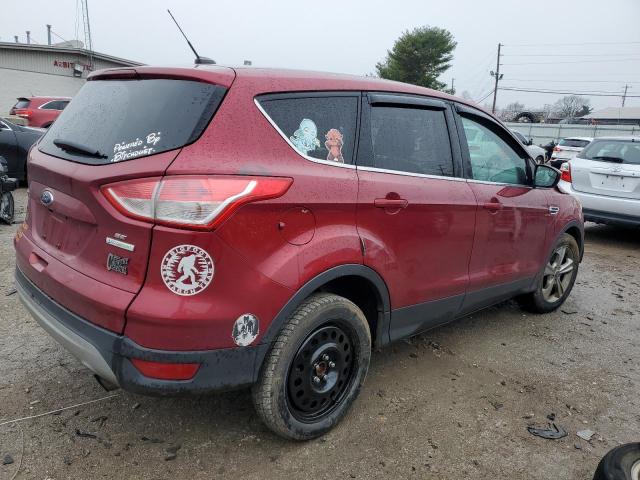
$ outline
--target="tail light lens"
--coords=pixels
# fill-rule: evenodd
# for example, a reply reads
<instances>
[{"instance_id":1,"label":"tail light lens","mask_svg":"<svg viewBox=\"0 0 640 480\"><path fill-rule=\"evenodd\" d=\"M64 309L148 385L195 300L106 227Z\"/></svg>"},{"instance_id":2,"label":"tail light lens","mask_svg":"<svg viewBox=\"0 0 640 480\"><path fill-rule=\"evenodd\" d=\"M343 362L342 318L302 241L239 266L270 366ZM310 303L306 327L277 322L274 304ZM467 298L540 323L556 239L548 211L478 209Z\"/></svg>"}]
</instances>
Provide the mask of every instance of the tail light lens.
<instances>
[{"instance_id":1,"label":"tail light lens","mask_svg":"<svg viewBox=\"0 0 640 480\"><path fill-rule=\"evenodd\" d=\"M293 181L292 178L274 177L224 176L169 176L161 178L152 178L138 179L101 186L101 191L113 206L124 215L136 219L174 227L201 230L212 230L218 226L241 206L247 203L280 197L288 190Z\"/></svg>"},{"instance_id":2,"label":"tail light lens","mask_svg":"<svg viewBox=\"0 0 640 480\"><path fill-rule=\"evenodd\" d=\"M561 148L558 146L554 147L553 150L554 152L558 152L561 151Z\"/></svg>"},{"instance_id":3,"label":"tail light lens","mask_svg":"<svg viewBox=\"0 0 640 480\"><path fill-rule=\"evenodd\" d=\"M26 109L17 109L15 115L20 116L26 118L30 118L32 115L32 110Z\"/></svg>"},{"instance_id":4,"label":"tail light lens","mask_svg":"<svg viewBox=\"0 0 640 480\"><path fill-rule=\"evenodd\" d=\"M560 169L561 173L561 180L571 183L572 182L571 173L571 168L569 163L567 162L566 162L561 165Z\"/></svg>"}]
</instances>

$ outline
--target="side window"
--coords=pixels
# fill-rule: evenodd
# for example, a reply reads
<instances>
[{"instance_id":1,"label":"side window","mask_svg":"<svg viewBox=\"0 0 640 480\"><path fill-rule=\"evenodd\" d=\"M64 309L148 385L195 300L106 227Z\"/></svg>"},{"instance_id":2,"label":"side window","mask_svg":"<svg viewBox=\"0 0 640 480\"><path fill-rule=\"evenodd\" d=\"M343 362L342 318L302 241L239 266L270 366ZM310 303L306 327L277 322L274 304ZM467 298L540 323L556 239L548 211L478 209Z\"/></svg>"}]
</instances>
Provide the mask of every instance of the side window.
<instances>
[{"instance_id":1,"label":"side window","mask_svg":"<svg viewBox=\"0 0 640 480\"><path fill-rule=\"evenodd\" d=\"M69 101L60 101L59 104L58 108L61 110L64 110L69 103Z\"/></svg>"},{"instance_id":2,"label":"side window","mask_svg":"<svg viewBox=\"0 0 640 480\"><path fill-rule=\"evenodd\" d=\"M519 155L510 145L491 130L480 123L466 117L461 117L469 152L473 179L501 183L524 185L528 184L526 165L526 160Z\"/></svg>"},{"instance_id":3,"label":"side window","mask_svg":"<svg viewBox=\"0 0 640 480\"><path fill-rule=\"evenodd\" d=\"M57 101L50 101L42 106L41 108L47 110L58 110L59 108L58 106L59 102Z\"/></svg>"},{"instance_id":4,"label":"side window","mask_svg":"<svg viewBox=\"0 0 640 480\"><path fill-rule=\"evenodd\" d=\"M412 173L443 176L453 176L453 159L444 110L437 110L382 106L373 106L371 110L371 135L373 151L373 167Z\"/></svg>"},{"instance_id":5,"label":"side window","mask_svg":"<svg viewBox=\"0 0 640 480\"><path fill-rule=\"evenodd\" d=\"M328 97L301 97L258 101L267 114L297 151L303 155L317 159L349 164L353 163L353 158L359 97L340 96Z\"/></svg>"}]
</instances>

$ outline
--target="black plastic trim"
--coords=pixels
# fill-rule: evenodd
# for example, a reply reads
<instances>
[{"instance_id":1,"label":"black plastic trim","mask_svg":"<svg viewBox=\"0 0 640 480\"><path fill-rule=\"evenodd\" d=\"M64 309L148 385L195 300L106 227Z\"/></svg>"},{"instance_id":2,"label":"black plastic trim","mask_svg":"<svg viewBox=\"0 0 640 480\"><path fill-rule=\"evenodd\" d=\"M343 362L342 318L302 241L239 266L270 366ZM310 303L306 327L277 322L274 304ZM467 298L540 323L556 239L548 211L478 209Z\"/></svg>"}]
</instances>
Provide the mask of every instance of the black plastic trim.
<instances>
[{"instance_id":1,"label":"black plastic trim","mask_svg":"<svg viewBox=\"0 0 640 480\"><path fill-rule=\"evenodd\" d=\"M640 216L634 216L609 212L606 212L589 209L583 209L585 221L589 221L612 225L628 226L635 227L640 226Z\"/></svg>"},{"instance_id":2,"label":"black plastic trim","mask_svg":"<svg viewBox=\"0 0 640 480\"><path fill-rule=\"evenodd\" d=\"M461 294L452 297L426 302L393 310L391 314L390 341L392 342L406 338L437 327L454 320L461 308L465 295Z\"/></svg>"},{"instance_id":3,"label":"black plastic trim","mask_svg":"<svg viewBox=\"0 0 640 480\"><path fill-rule=\"evenodd\" d=\"M372 269L361 264L346 264L331 268L310 280L296 292L275 317L268 328L263 337L262 343L272 343L276 338L285 322L300 304L311 294L327 283L335 279L346 276L356 276L361 277L371 282L378 292L378 300L383 307L378 319L376 332L371 332L376 345L383 346L389 343L390 309L390 296L384 280ZM259 364L263 359L258 359Z\"/></svg>"},{"instance_id":4,"label":"black plastic trim","mask_svg":"<svg viewBox=\"0 0 640 480\"><path fill-rule=\"evenodd\" d=\"M198 351L171 351L159 350L143 347L125 336L116 334L93 324L70 311L49 297L30 281L17 267L14 278L27 293L43 308L60 323L93 345L99 352L113 371L121 387L126 390L149 395L172 395L202 393L231 390L248 386L256 382L260 365L256 359L263 359L269 345ZM130 358L138 358L146 360L173 363L201 363L200 368L192 379L181 381L171 381L155 379L143 376L131 363Z\"/></svg>"},{"instance_id":5,"label":"black plastic trim","mask_svg":"<svg viewBox=\"0 0 640 480\"><path fill-rule=\"evenodd\" d=\"M368 93L367 97L370 105L384 104L398 106L406 105L415 108L424 107L430 109L447 109L447 103L442 100L426 97L404 95L388 93Z\"/></svg>"}]
</instances>

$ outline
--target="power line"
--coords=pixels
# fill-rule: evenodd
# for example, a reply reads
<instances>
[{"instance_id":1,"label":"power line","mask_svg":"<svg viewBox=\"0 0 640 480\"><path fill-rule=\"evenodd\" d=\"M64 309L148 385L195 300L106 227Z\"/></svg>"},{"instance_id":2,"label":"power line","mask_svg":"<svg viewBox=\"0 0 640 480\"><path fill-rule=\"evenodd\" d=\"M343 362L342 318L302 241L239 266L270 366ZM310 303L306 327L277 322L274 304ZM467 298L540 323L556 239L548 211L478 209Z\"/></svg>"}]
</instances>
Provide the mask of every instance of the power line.
<instances>
[{"instance_id":1,"label":"power line","mask_svg":"<svg viewBox=\"0 0 640 480\"><path fill-rule=\"evenodd\" d=\"M571 43L549 43L527 44L508 44L504 46L511 47L527 47L550 46L574 46L597 45L629 45L640 44L640 41L632 41L628 42L593 42Z\"/></svg>"},{"instance_id":2,"label":"power line","mask_svg":"<svg viewBox=\"0 0 640 480\"><path fill-rule=\"evenodd\" d=\"M629 84L640 84L640 81L613 80L573 80L551 79L545 79L533 78L529 79L509 78L509 81L539 82L560 83L621 83L623 82Z\"/></svg>"},{"instance_id":3,"label":"power line","mask_svg":"<svg viewBox=\"0 0 640 480\"><path fill-rule=\"evenodd\" d=\"M546 65L569 64L594 63L606 63L619 62L640 61L640 57L633 58L616 59L604 60L593 60L571 61L545 62L534 62L512 63L507 63L501 65L515 66L516 65Z\"/></svg>"},{"instance_id":4,"label":"power line","mask_svg":"<svg viewBox=\"0 0 640 480\"><path fill-rule=\"evenodd\" d=\"M614 53L592 54L573 54L575 53L567 54L504 54L501 56L516 57L600 57L623 56L627 56L635 54L637 52L627 52L623 53Z\"/></svg>"},{"instance_id":5,"label":"power line","mask_svg":"<svg viewBox=\"0 0 640 480\"><path fill-rule=\"evenodd\" d=\"M566 95L589 96L618 97L620 97L624 94L620 93L602 93L580 92L563 91L551 90L531 89L527 89L508 87L500 87L500 90L504 90L513 91L534 93L557 94ZM640 98L640 95L627 95L626 98Z\"/></svg>"},{"instance_id":6,"label":"power line","mask_svg":"<svg viewBox=\"0 0 640 480\"><path fill-rule=\"evenodd\" d=\"M613 91L591 90L586 91L582 90L574 90L573 93L578 94L588 94L592 93L605 94L618 94L618 96L622 94L622 91ZM548 90L544 88L535 87L519 86L514 86L508 85L504 88L531 88L535 90Z\"/></svg>"},{"instance_id":7,"label":"power line","mask_svg":"<svg viewBox=\"0 0 640 480\"><path fill-rule=\"evenodd\" d=\"M484 96L479 100L478 100L474 103L478 103L478 104L485 100L487 98L494 93L494 91L493 89L490 91Z\"/></svg>"}]
</instances>

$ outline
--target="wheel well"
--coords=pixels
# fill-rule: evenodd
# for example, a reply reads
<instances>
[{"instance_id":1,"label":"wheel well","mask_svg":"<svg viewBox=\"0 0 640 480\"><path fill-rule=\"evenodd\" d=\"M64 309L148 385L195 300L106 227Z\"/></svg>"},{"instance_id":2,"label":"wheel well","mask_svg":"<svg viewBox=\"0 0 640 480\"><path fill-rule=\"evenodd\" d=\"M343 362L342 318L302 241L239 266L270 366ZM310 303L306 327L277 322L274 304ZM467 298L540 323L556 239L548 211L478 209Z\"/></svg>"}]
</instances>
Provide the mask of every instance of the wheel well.
<instances>
[{"instance_id":1,"label":"wheel well","mask_svg":"<svg viewBox=\"0 0 640 480\"><path fill-rule=\"evenodd\" d=\"M566 230L566 233L574 237L575 240L579 247L580 253L582 256L583 248L583 243L580 231L576 226L572 226Z\"/></svg>"},{"instance_id":2,"label":"wheel well","mask_svg":"<svg viewBox=\"0 0 640 480\"><path fill-rule=\"evenodd\" d=\"M354 275L340 277L330 281L317 289L316 292L323 292L332 293L344 297L356 304L363 312L368 322L372 338L374 344L378 343L377 332L377 328L384 311L383 303L378 290L370 281L363 277Z\"/></svg>"}]
</instances>

